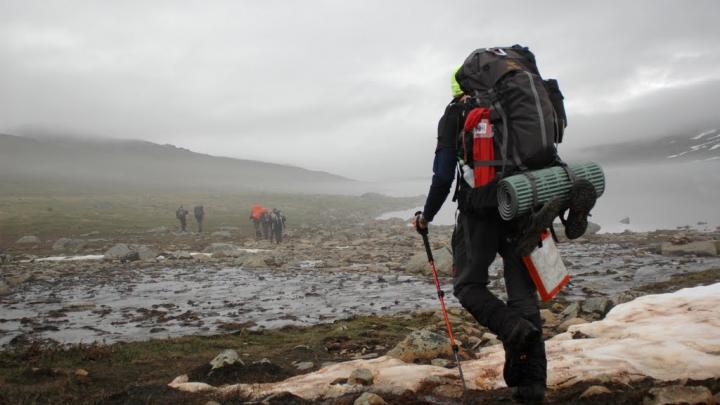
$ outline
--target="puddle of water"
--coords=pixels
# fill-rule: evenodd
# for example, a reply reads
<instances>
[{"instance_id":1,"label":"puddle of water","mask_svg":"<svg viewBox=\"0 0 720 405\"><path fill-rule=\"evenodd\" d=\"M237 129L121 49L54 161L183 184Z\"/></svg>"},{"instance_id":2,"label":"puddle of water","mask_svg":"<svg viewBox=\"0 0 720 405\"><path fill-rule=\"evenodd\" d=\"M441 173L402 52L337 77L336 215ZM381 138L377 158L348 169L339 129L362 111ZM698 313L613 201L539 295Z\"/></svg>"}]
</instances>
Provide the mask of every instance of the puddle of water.
<instances>
[{"instance_id":1,"label":"puddle of water","mask_svg":"<svg viewBox=\"0 0 720 405\"><path fill-rule=\"evenodd\" d=\"M306 326L345 318L357 314L387 314L437 306L435 289L428 281L410 276L383 275L381 279L377 273L310 271L301 269L284 271L252 270L239 268L213 269L192 269L132 270L86 278L68 277L53 285L36 283L1 299L0 347L7 345L14 337L23 334L36 338L45 338L64 343L76 343L129 341L195 334L205 335L225 332L221 324L255 322L253 329L282 327L288 325ZM456 300L448 293L448 306L459 306ZM446 291L450 292L449 280L445 280ZM68 311L69 302L77 304Z\"/></svg>"},{"instance_id":2,"label":"puddle of water","mask_svg":"<svg viewBox=\"0 0 720 405\"><path fill-rule=\"evenodd\" d=\"M278 271L236 268L208 269L202 267L174 269L170 268L126 269L119 271L88 271L80 275L66 275L51 282L34 282L24 285L14 293L0 298L0 348L6 346L17 336L23 334L33 338L49 338L63 343L132 341L188 335L207 335L225 332L224 324L253 322L253 329L274 328L289 325L306 326L333 321L359 314L385 315L403 311L439 308L431 278L420 278L407 274L367 272L363 265L351 266L355 271L312 270L321 261L308 261L299 264L300 268ZM613 295L650 283L666 280L674 274L704 270L720 266L720 257L665 257L614 244L582 244L564 243L559 246L572 280L561 293L568 300L579 300L592 295ZM501 297L505 297L502 277L497 276L502 267L501 259L491 265L491 289ZM442 279L448 306L460 307L452 293L451 279Z\"/></svg>"}]
</instances>

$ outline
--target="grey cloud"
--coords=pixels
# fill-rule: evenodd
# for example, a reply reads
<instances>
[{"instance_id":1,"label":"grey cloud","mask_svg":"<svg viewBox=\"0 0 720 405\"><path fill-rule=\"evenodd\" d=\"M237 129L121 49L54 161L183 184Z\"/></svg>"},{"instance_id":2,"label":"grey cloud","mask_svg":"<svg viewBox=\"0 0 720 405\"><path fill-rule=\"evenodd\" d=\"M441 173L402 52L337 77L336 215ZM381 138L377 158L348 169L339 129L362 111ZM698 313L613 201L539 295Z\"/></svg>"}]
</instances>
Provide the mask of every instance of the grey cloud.
<instances>
[{"instance_id":1,"label":"grey cloud","mask_svg":"<svg viewBox=\"0 0 720 405\"><path fill-rule=\"evenodd\" d=\"M715 20L720 4L714 1L559 2L519 2L508 5L473 1L431 2L344 2L326 1L204 2L144 1L98 2L85 1L43 2L17 0L0 3L0 132L16 133L36 131L91 134L97 137L136 138L188 147L203 152L288 163L359 178L379 178L387 175L415 177L429 173L437 120L448 98L448 72L476 47L522 43L535 50L543 75L560 79L568 104L572 131L583 132L568 138L569 150L607 142L603 124L608 115L623 116L635 137L657 134L655 116L672 108L672 99L687 99L677 119L697 122L703 114L713 115L701 101L713 97L720 59L720 27Z\"/></svg>"}]
</instances>

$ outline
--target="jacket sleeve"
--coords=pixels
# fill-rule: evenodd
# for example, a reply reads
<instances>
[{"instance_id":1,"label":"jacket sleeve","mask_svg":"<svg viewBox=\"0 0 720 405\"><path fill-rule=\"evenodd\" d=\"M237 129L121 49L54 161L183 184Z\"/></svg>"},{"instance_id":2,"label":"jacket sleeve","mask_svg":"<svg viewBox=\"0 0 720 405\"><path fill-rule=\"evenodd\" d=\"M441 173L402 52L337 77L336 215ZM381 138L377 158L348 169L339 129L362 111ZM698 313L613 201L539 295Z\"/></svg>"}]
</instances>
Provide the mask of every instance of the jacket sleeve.
<instances>
[{"instance_id":1,"label":"jacket sleeve","mask_svg":"<svg viewBox=\"0 0 720 405\"><path fill-rule=\"evenodd\" d=\"M451 187L454 179L456 161L455 148L442 148L436 150L433 166L433 173L432 181L423 211L423 215L427 221L432 221L442 206L450 192Z\"/></svg>"},{"instance_id":2,"label":"jacket sleeve","mask_svg":"<svg viewBox=\"0 0 720 405\"><path fill-rule=\"evenodd\" d=\"M449 193L454 179L456 163L456 149L457 137L462 128L464 123L466 106L455 99L446 108L444 113L439 121L438 126L437 146L433 164L433 174L432 181L423 211L423 215L428 221L432 221L444 203Z\"/></svg>"}]
</instances>

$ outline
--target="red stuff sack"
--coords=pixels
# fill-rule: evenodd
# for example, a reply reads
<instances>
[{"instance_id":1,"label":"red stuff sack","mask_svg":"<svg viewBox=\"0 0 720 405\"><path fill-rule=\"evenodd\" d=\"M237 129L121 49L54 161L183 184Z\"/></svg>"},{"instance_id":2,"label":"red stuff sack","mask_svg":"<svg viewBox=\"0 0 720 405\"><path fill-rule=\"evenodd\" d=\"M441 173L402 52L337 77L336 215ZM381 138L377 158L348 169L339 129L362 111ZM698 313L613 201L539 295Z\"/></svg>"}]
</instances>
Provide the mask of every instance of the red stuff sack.
<instances>
[{"instance_id":1,"label":"red stuff sack","mask_svg":"<svg viewBox=\"0 0 720 405\"><path fill-rule=\"evenodd\" d=\"M541 235L541 245L532 251L530 255L521 257L531 277L537 288L541 298L544 301L551 300L569 281L569 275L556 246L548 230L544 230Z\"/></svg>"},{"instance_id":2,"label":"red stuff sack","mask_svg":"<svg viewBox=\"0 0 720 405\"><path fill-rule=\"evenodd\" d=\"M485 185L495 178L496 171L495 167L491 165L495 159L494 146L494 135L492 125L490 121L490 109L486 107L478 107L469 112L465 121L464 128L464 134L472 134L472 159L471 159L474 175L474 187L480 187Z\"/></svg>"}]
</instances>

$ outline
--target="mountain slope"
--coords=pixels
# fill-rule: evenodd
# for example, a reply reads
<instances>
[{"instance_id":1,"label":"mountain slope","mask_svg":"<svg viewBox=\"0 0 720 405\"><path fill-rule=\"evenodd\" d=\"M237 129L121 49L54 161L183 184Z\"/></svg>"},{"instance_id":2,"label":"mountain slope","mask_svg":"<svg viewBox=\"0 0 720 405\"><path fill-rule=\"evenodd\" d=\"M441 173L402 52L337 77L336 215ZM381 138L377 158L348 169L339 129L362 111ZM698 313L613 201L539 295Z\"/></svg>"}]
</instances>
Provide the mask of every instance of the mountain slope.
<instances>
[{"instance_id":1,"label":"mountain slope","mask_svg":"<svg viewBox=\"0 0 720 405\"><path fill-rule=\"evenodd\" d=\"M719 127L688 134L669 136L657 139L647 139L602 145L587 148L579 152L570 160L574 160L578 157L595 161L604 164L662 163L720 160L720 127Z\"/></svg>"},{"instance_id":2,"label":"mountain slope","mask_svg":"<svg viewBox=\"0 0 720 405\"><path fill-rule=\"evenodd\" d=\"M127 189L142 189L166 191L273 191L308 192L331 192L339 188L347 188L353 181L336 175L289 166L201 154L171 145L160 145L145 141L103 140L84 140L65 138L30 138L0 134L0 193L56 191L121 191Z\"/></svg>"}]
</instances>

